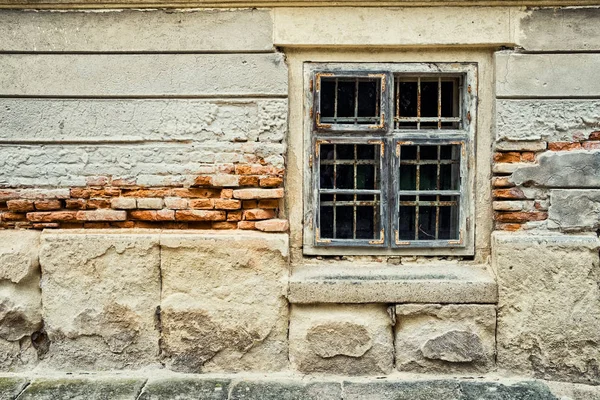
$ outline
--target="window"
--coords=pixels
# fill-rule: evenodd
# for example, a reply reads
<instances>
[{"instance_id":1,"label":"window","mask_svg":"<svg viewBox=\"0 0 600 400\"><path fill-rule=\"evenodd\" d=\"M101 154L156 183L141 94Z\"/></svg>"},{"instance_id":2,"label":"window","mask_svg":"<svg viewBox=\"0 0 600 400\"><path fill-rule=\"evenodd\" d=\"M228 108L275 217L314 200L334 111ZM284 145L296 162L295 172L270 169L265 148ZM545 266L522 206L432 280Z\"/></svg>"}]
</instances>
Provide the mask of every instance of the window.
<instances>
[{"instance_id":1,"label":"window","mask_svg":"<svg viewBox=\"0 0 600 400\"><path fill-rule=\"evenodd\" d=\"M307 64L306 76L308 83L307 97L308 173L305 212L309 226L305 233L305 249L319 253L327 253L317 249L328 249L333 253L351 253L356 249L365 249L374 254L418 253L433 254L473 254L473 229L470 225L473 211L473 177L470 169L475 129L476 86L475 82L476 68L474 64L391 64Z\"/></svg>"}]
</instances>

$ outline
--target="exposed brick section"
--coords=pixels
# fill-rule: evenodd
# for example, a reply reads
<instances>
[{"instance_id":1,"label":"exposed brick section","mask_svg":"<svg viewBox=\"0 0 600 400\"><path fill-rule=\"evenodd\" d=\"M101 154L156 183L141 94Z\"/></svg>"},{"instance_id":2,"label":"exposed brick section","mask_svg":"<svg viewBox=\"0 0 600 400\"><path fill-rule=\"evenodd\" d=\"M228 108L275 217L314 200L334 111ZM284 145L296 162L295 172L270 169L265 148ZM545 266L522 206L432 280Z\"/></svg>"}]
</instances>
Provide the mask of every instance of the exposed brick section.
<instances>
[{"instance_id":1,"label":"exposed brick section","mask_svg":"<svg viewBox=\"0 0 600 400\"><path fill-rule=\"evenodd\" d=\"M261 231L268 232L286 232L289 228L289 224L287 220L281 219L272 219L270 220L257 221L255 224L255 228Z\"/></svg>"},{"instance_id":2,"label":"exposed brick section","mask_svg":"<svg viewBox=\"0 0 600 400\"><path fill-rule=\"evenodd\" d=\"M248 209L250 210L244 210L243 215L243 219L246 220L261 220L275 218L276 215L274 210L252 209Z\"/></svg>"},{"instance_id":3,"label":"exposed brick section","mask_svg":"<svg viewBox=\"0 0 600 400\"><path fill-rule=\"evenodd\" d=\"M596 132L592 132L589 136L589 140L600 140L600 131L594 131Z\"/></svg>"},{"instance_id":4,"label":"exposed brick section","mask_svg":"<svg viewBox=\"0 0 600 400\"><path fill-rule=\"evenodd\" d=\"M181 221L226 221L226 211L202 210L177 210L176 213L176 220Z\"/></svg>"},{"instance_id":5,"label":"exposed brick section","mask_svg":"<svg viewBox=\"0 0 600 400\"><path fill-rule=\"evenodd\" d=\"M495 213L495 220L499 222L520 223L524 223L532 221L539 221L547 219L548 215L546 212L506 212L502 213Z\"/></svg>"},{"instance_id":6,"label":"exposed brick section","mask_svg":"<svg viewBox=\"0 0 600 400\"><path fill-rule=\"evenodd\" d=\"M26 212L35 210L34 206L34 202L30 200L10 200L8 201L7 202L7 206L8 210L15 212Z\"/></svg>"},{"instance_id":7,"label":"exposed brick section","mask_svg":"<svg viewBox=\"0 0 600 400\"><path fill-rule=\"evenodd\" d=\"M600 149L600 141L586 141L588 142L583 142L582 145L583 149L588 150L593 150Z\"/></svg>"},{"instance_id":8,"label":"exposed brick section","mask_svg":"<svg viewBox=\"0 0 600 400\"><path fill-rule=\"evenodd\" d=\"M509 187L514 187L515 185L509 181L509 179L510 178L501 176L502 177L493 177L492 180L492 186L495 187L502 187L500 188Z\"/></svg>"},{"instance_id":9,"label":"exposed brick section","mask_svg":"<svg viewBox=\"0 0 600 400\"><path fill-rule=\"evenodd\" d=\"M548 143L548 150L553 151L563 151L578 150L582 148L581 143L577 142L576 143L566 142L550 142L552 143Z\"/></svg>"},{"instance_id":10,"label":"exposed brick section","mask_svg":"<svg viewBox=\"0 0 600 400\"><path fill-rule=\"evenodd\" d=\"M525 199L526 197L521 189L516 187L512 187L514 188L504 189L495 189L492 193L494 198L499 199Z\"/></svg>"},{"instance_id":11,"label":"exposed brick section","mask_svg":"<svg viewBox=\"0 0 600 400\"><path fill-rule=\"evenodd\" d=\"M506 163L510 163L519 162L521 158L521 154L518 152L504 152L502 153L495 153L494 156L494 160L495 162Z\"/></svg>"},{"instance_id":12,"label":"exposed brick section","mask_svg":"<svg viewBox=\"0 0 600 400\"><path fill-rule=\"evenodd\" d=\"M10 188L0 189L0 228L37 229L76 229L135 228L158 229L249 229L270 232L284 232L289 229L287 221L276 219L280 211L281 200L284 195L283 185L284 169L268 165L263 158L250 154L225 154L218 164L209 164L197 168L198 175L184 180L155 178L159 185L145 185L141 183L149 178L125 178L99 174L85 178L87 186L55 189L21 188ZM240 160L230 163L230 158Z\"/></svg>"}]
</instances>

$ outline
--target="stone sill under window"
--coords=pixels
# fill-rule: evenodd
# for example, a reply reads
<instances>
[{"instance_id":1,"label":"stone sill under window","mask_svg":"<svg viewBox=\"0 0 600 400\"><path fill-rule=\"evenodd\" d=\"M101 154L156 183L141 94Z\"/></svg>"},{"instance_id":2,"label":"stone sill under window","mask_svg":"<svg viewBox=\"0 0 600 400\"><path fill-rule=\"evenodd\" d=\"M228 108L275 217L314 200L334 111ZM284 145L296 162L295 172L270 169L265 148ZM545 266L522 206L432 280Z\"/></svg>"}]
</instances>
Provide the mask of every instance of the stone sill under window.
<instances>
[{"instance_id":1,"label":"stone sill under window","mask_svg":"<svg viewBox=\"0 0 600 400\"><path fill-rule=\"evenodd\" d=\"M461 265L457 263L441 263L437 265L389 265L377 263L355 263L334 264L308 264L294 268L289 283L288 300L292 303L468 303L493 304L497 302L497 285L493 274L486 265Z\"/></svg>"}]
</instances>

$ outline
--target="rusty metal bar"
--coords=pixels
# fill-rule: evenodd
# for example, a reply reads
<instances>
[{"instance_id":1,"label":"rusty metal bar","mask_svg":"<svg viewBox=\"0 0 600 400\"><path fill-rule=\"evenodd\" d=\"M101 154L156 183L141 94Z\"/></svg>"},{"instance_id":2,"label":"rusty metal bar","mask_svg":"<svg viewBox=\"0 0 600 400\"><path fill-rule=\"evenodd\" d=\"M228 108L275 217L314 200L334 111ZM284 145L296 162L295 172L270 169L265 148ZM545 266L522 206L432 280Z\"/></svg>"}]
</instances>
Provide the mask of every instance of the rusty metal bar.
<instances>
[{"instance_id":1,"label":"rusty metal bar","mask_svg":"<svg viewBox=\"0 0 600 400\"><path fill-rule=\"evenodd\" d=\"M439 162L436 160L405 160L400 162L401 165L435 165L439 164L443 165L448 164L460 164L460 160L439 160Z\"/></svg>"},{"instance_id":2,"label":"rusty metal bar","mask_svg":"<svg viewBox=\"0 0 600 400\"><path fill-rule=\"evenodd\" d=\"M415 197L415 201L419 202L420 178L420 164L416 164L416 189L417 193ZM419 225L419 204L415 204L415 240L418 240L418 234L420 226ZM416 149L417 155L417 161L420 161L420 147L422 146L417 145L417 151ZM419 90L418 88L419 95L419 99L420 99L420 79L419 82ZM420 112L419 108L417 112ZM420 101L418 103L420 106Z\"/></svg>"},{"instance_id":3,"label":"rusty metal bar","mask_svg":"<svg viewBox=\"0 0 600 400\"><path fill-rule=\"evenodd\" d=\"M354 158L353 173L354 171L353 187L356 192L357 189L357 166L356 162L357 158L357 146L358 145L354 144ZM353 205L353 239L356 239L357 221L357 210L356 205ZM353 197L354 197L354 201L356 204L357 198L357 194L355 193ZM358 90L358 80L357 82L357 92ZM355 107L355 110L357 110L357 107Z\"/></svg>"},{"instance_id":4,"label":"rusty metal bar","mask_svg":"<svg viewBox=\"0 0 600 400\"><path fill-rule=\"evenodd\" d=\"M337 207L336 205L337 195L334 191L333 196L333 236L334 240L337 236ZM337 146L335 143L333 146L333 155L334 159L333 170L334 168L333 175L333 187L337 189L337 165L334 163L337 158ZM337 96L337 77L336 79L336 98Z\"/></svg>"},{"instance_id":5,"label":"rusty metal bar","mask_svg":"<svg viewBox=\"0 0 600 400\"><path fill-rule=\"evenodd\" d=\"M462 118L458 117L419 117L421 118L413 117L404 117L400 116L395 118L395 121L414 122L420 121L423 122L436 122L441 119L441 122L460 122Z\"/></svg>"},{"instance_id":6,"label":"rusty metal bar","mask_svg":"<svg viewBox=\"0 0 600 400\"><path fill-rule=\"evenodd\" d=\"M437 145L437 162L438 160L437 169L437 175L436 190L440 190L440 181L441 163L440 165L441 157L441 146ZM439 240L439 225L440 209L439 204L436 206L436 211L435 234L435 240ZM440 199L439 193L436 197L436 201L439 203ZM441 81L439 87L441 88ZM437 99L441 101L440 97ZM439 93L441 93L441 89L440 89ZM441 108L441 102L440 104L440 110ZM440 129L440 126L437 127ZM438 113L439 115L439 110Z\"/></svg>"},{"instance_id":7,"label":"rusty metal bar","mask_svg":"<svg viewBox=\"0 0 600 400\"><path fill-rule=\"evenodd\" d=\"M356 193L358 195L371 195L376 194L376 195L380 194L380 190L362 189L352 190L354 189L321 189L320 192L322 194L333 194L348 195L352 195Z\"/></svg>"},{"instance_id":8,"label":"rusty metal bar","mask_svg":"<svg viewBox=\"0 0 600 400\"><path fill-rule=\"evenodd\" d=\"M417 79L417 130L420 130L421 118L421 79L419 76Z\"/></svg>"},{"instance_id":9,"label":"rusty metal bar","mask_svg":"<svg viewBox=\"0 0 600 400\"><path fill-rule=\"evenodd\" d=\"M437 106L438 125L438 129L441 129L441 108L442 104L441 97L442 96L441 89L442 85L441 84L441 77L438 77L438 95L437 102L438 108ZM437 238L437 233L436 235L436 240Z\"/></svg>"},{"instance_id":10,"label":"rusty metal bar","mask_svg":"<svg viewBox=\"0 0 600 400\"><path fill-rule=\"evenodd\" d=\"M396 105L396 117L394 121L395 125L394 127L396 130L399 126L398 118L399 119L400 117L400 82L397 78L395 81Z\"/></svg>"},{"instance_id":11,"label":"rusty metal bar","mask_svg":"<svg viewBox=\"0 0 600 400\"><path fill-rule=\"evenodd\" d=\"M418 201L400 201L399 205L404 206L418 206L416 205L423 206L441 207L446 206L454 206L458 205L458 201L426 201L420 200Z\"/></svg>"},{"instance_id":12,"label":"rusty metal bar","mask_svg":"<svg viewBox=\"0 0 600 400\"><path fill-rule=\"evenodd\" d=\"M335 78L335 86L334 105L334 113L333 122L337 122L338 104L338 88L339 78Z\"/></svg>"},{"instance_id":13,"label":"rusty metal bar","mask_svg":"<svg viewBox=\"0 0 600 400\"><path fill-rule=\"evenodd\" d=\"M334 203L338 206L376 206L380 204L380 200L357 200L355 201L337 201ZM320 203L323 206L333 206L334 202L332 201L325 201Z\"/></svg>"},{"instance_id":14,"label":"rusty metal bar","mask_svg":"<svg viewBox=\"0 0 600 400\"><path fill-rule=\"evenodd\" d=\"M358 124L358 107L359 87L359 81L357 77L355 80L355 84L354 103L354 124Z\"/></svg>"},{"instance_id":15,"label":"rusty metal bar","mask_svg":"<svg viewBox=\"0 0 600 400\"><path fill-rule=\"evenodd\" d=\"M446 196L461 196L461 190L421 190L423 191L417 190L402 190L397 193L402 196L418 196L416 195L425 196L433 196L437 195Z\"/></svg>"}]
</instances>

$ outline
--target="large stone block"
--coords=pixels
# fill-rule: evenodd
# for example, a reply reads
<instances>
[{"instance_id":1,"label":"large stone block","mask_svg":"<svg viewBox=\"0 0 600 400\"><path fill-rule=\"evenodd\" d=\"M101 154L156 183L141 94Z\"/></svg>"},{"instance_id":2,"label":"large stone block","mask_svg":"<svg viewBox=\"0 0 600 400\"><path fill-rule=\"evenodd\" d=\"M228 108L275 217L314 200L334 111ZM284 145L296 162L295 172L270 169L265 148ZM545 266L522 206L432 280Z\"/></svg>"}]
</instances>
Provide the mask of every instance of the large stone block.
<instances>
[{"instance_id":1,"label":"large stone block","mask_svg":"<svg viewBox=\"0 0 600 400\"><path fill-rule=\"evenodd\" d=\"M597 75L596 67L600 61L600 54L525 54L510 52L498 52L496 56L496 93L499 98L574 97L600 97L600 81L596 79Z\"/></svg>"},{"instance_id":2,"label":"large stone block","mask_svg":"<svg viewBox=\"0 0 600 400\"><path fill-rule=\"evenodd\" d=\"M495 351L496 310L494 305L479 305L475 304L455 305L425 304L405 304L396 306L396 325L395 332L396 368L401 371L448 373L489 370L493 366Z\"/></svg>"},{"instance_id":3,"label":"large stone block","mask_svg":"<svg viewBox=\"0 0 600 400\"><path fill-rule=\"evenodd\" d=\"M42 378L35 379L26 388L19 397L19 399L26 400L53 400L57 399L90 400L129 400L136 399L142 388L145 381L139 378L129 378L113 376L114 377L86 378L56 378L52 379Z\"/></svg>"},{"instance_id":4,"label":"large stone block","mask_svg":"<svg viewBox=\"0 0 600 400\"><path fill-rule=\"evenodd\" d=\"M528 9L518 23L519 28L517 32L518 36L517 43L527 51L600 51L600 9L596 7L552 7L550 8L538 8Z\"/></svg>"},{"instance_id":5,"label":"large stone block","mask_svg":"<svg viewBox=\"0 0 600 400\"><path fill-rule=\"evenodd\" d=\"M401 45L410 46L451 45L459 44L470 45L498 45L510 43L513 39L510 25L511 16L507 7L473 7L469 8L435 7L388 8L380 7L345 7L311 8L285 7L274 9L274 43L279 46L397 46Z\"/></svg>"},{"instance_id":6,"label":"large stone block","mask_svg":"<svg viewBox=\"0 0 600 400\"><path fill-rule=\"evenodd\" d=\"M309 380L304 381L290 380L255 380L253 381L246 381L236 382L231 391L230 400L335 400L342 399L342 388L340 382L312 382Z\"/></svg>"},{"instance_id":7,"label":"large stone block","mask_svg":"<svg viewBox=\"0 0 600 400\"><path fill-rule=\"evenodd\" d=\"M160 378L150 379L144 387L136 400L191 399L198 399L202 400L206 399L215 400L228 400L230 391L231 381L226 378L207 378L201 375L188 378L176 377Z\"/></svg>"},{"instance_id":8,"label":"large stone block","mask_svg":"<svg viewBox=\"0 0 600 400\"><path fill-rule=\"evenodd\" d=\"M493 263L498 275L499 293L497 339L497 362L499 368L515 373L527 374L538 378L596 384L600 383L600 331L598 327L600 323L600 264L599 255L600 241L595 234L585 235L538 234L534 235L496 232L493 237Z\"/></svg>"},{"instance_id":9,"label":"large stone block","mask_svg":"<svg viewBox=\"0 0 600 400\"><path fill-rule=\"evenodd\" d=\"M28 277L35 275L39 275L39 264L38 257L40 232L32 231L6 230L0 232L0 280L6 280L15 283L19 283Z\"/></svg>"},{"instance_id":10,"label":"large stone block","mask_svg":"<svg viewBox=\"0 0 600 400\"><path fill-rule=\"evenodd\" d=\"M600 151L570 151L566 152L547 152L538 157L538 163L528 166L524 166L514 171L510 179L510 181L518 185L550 187L579 188L595 188L600 187L600 155Z\"/></svg>"},{"instance_id":11,"label":"large stone block","mask_svg":"<svg viewBox=\"0 0 600 400\"><path fill-rule=\"evenodd\" d=\"M282 54L259 54L128 54L124 55L108 54L6 54L0 55L0 95L41 96L222 96L287 96L287 68Z\"/></svg>"},{"instance_id":12,"label":"large stone block","mask_svg":"<svg viewBox=\"0 0 600 400\"><path fill-rule=\"evenodd\" d=\"M576 142L587 137L591 131L600 129L600 100L551 100L546 99L542 100L496 100L497 123L496 136L496 141L527 141L542 140L550 142Z\"/></svg>"},{"instance_id":13,"label":"large stone block","mask_svg":"<svg viewBox=\"0 0 600 400\"><path fill-rule=\"evenodd\" d=\"M98 12L87 12L15 11L3 10L0 14L0 51L47 52L142 52L146 51L163 52L208 52L212 51L231 52L266 51L272 49L272 18L268 10L196 10L172 12L161 10L144 11L138 10L125 10Z\"/></svg>"},{"instance_id":14,"label":"large stone block","mask_svg":"<svg viewBox=\"0 0 600 400\"><path fill-rule=\"evenodd\" d=\"M228 143L254 142L279 143L285 138L287 115L287 99L263 99L245 100L241 99L219 100L191 99L145 99L133 100L111 99L28 99L6 98L0 100L0 110L7 110L0 114L0 140L24 142L127 142L148 140L157 141L187 141L207 143L220 143L225 152Z\"/></svg>"},{"instance_id":15,"label":"large stone block","mask_svg":"<svg viewBox=\"0 0 600 400\"><path fill-rule=\"evenodd\" d=\"M161 239L162 296L161 311L163 359L170 368L185 371L239 371L243 370L274 371L285 369L287 365L287 343L288 309L286 300L288 268L288 235L245 232L210 232L164 233Z\"/></svg>"},{"instance_id":16,"label":"large stone block","mask_svg":"<svg viewBox=\"0 0 600 400\"><path fill-rule=\"evenodd\" d=\"M158 234L134 231L54 231L42 234L40 261L42 272L42 291L44 324L50 341L50 347L44 363L49 366L61 369L125 369L157 364L159 333L157 326L156 316L160 302L160 255Z\"/></svg>"},{"instance_id":17,"label":"large stone block","mask_svg":"<svg viewBox=\"0 0 600 400\"><path fill-rule=\"evenodd\" d=\"M372 304L358 305L295 305L291 308L289 333L290 347L290 360L295 369L303 373L325 373L345 375L370 375L387 374L393 370L393 349L392 322L385 305Z\"/></svg>"},{"instance_id":18,"label":"large stone block","mask_svg":"<svg viewBox=\"0 0 600 400\"><path fill-rule=\"evenodd\" d=\"M564 232L575 231L597 231L600 227L600 190L580 190L576 189L570 190L564 190L558 189L550 191L550 204L548 216L549 221L548 228L557 228Z\"/></svg>"}]
</instances>

